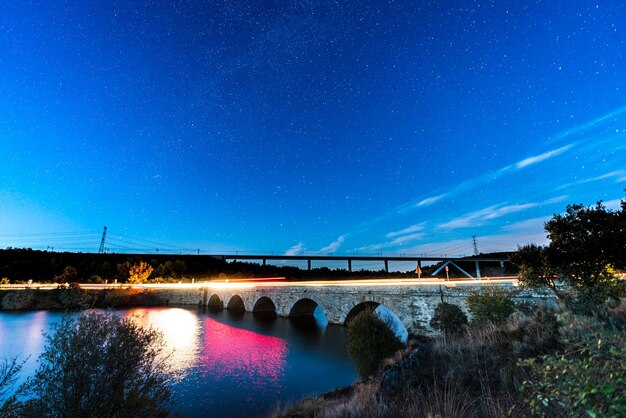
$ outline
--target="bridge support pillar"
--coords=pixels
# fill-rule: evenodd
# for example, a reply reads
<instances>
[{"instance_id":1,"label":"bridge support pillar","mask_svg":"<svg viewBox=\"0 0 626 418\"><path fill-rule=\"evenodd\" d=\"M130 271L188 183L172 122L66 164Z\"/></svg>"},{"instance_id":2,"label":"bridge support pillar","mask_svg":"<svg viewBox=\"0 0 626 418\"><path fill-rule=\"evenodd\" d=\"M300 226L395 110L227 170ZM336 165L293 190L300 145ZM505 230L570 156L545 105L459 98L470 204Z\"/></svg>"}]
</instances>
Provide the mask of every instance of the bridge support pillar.
<instances>
[{"instance_id":1,"label":"bridge support pillar","mask_svg":"<svg viewBox=\"0 0 626 418\"><path fill-rule=\"evenodd\" d=\"M386 271L388 274L389 270L389 265L388 267L389 262L388 260L384 260L385 273Z\"/></svg>"},{"instance_id":2,"label":"bridge support pillar","mask_svg":"<svg viewBox=\"0 0 626 418\"><path fill-rule=\"evenodd\" d=\"M348 268L349 272L352 272L352 260L348 259Z\"/></svg>"},{"instance_id":3,"label":"bridge support pillar","mask_svg":"<svg viewBox=\"0 0 626 418\"><path fill-rule=\"evenodd\" d=\"M263 258L262 263L264 267L266 265L266 261L268 260L264 259Z\"/></svg>"},{"instance_id":4,"label":"bridge support pillar","mask_svg":"<svg viewBox=\"0 0 626 418\"><path fill-rule=\"evenodd\" d=\"M308 270L311 270L311 260L309 260L311 259L307 260Z\"/></svg>"},{"instance_id":5,"label":"bridge support pillar","mask_svg":"<svg viewBox=\"0 0 626 418\"><path fill-rule=\"evenodd\" d=\"M481 274L479 266L479 262L477 261L475 261L476 273L476 278L481 278Z\"/></svg>"}]
</instances>

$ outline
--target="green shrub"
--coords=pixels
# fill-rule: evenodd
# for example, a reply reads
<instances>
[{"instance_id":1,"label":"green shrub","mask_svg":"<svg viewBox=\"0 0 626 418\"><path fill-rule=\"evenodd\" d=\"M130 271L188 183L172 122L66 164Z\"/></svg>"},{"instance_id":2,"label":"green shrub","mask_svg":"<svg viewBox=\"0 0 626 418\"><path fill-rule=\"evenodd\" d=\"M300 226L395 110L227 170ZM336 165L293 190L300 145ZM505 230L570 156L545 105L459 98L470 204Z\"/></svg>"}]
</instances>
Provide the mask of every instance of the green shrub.
<instances>
[{"instance_id":1,"label":"green shrub","mask_svg":"<svg viewBox=\"0 0 626 418\"><path fill-rule=\"evenodd\" d=\"M434 315L430 322L430 326L434 329L442 331L445 335L460 335L464 333L468 324L468 320L466 315L459 306L444 302L442 302L436 306Z\"/></svg>"},{"instance_id":2,"label":"green shrub","mask_svg":"<svg viewBox=\"0 0 626 418\"><path fill-rule=\"evenodd\" d=\"M571 347L564 353L529 360L523 363L531 370L531 376L522 386L525 400L533 416L559 416L624 417L626 412L626 350L626 337L620 332L611 335Z\"/></svg>"},{"instance_id":3,"label":"green shrub","mask_svg":"<svg viewBox=\"0 0 626 418\"><path fill-rule=\"evenodd\" d=\"M404 346L398 337L394 334L389 325L371 310L365 310L355 316L347 325L347 337L348 353L354 362L358 372L363 377L371 376L377 371L383 360L391 356Z\"/></svg>"},{"instance_id":4,"label":"green shrub","mask_svg":"<svg viewBox=\"0 0 626 418\"><path fill-rule=\"evenodd\" d=\"M467 299L468 309L472 317L472 325L476 325L481 326L487 323L491 323L495 325L502 324L515 310L515 304L513 300L512 295L500 286L488 286L479 291L471 291Z\"/></svg>"}]
</instances>

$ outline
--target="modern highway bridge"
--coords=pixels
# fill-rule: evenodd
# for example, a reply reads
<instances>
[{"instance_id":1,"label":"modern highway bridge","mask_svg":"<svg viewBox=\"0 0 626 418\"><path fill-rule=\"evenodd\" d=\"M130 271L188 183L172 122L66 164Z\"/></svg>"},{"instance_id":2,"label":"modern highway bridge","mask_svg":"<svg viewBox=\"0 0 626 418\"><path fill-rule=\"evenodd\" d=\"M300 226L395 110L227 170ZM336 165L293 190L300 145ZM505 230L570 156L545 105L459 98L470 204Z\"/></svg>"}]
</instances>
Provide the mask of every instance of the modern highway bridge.
<instances>
[{"instance_id":1,"label":"modern highway bridge","mask_svg":"<svg viewBox=\"0 0 626 418\"><path fill-rule=\"evenodd\" d=\"M224 260L250 260L261 261L265 266L268 260L287 261L307 261L308 268L310 271L313 261L342 261L347 262L348 271L352 272L352 265L353 261L379 261L383 265L386 272L389 272L389 262L416 262L416 268L422 269L422 262L443 262L443 266L432 274L435 275L443 268L448 265L452 265L468 278L481 278L480 263L493 262L500 263L500 267L504 267L504 263L510 261L506 258L493 258L476 256L472 257L448 257L442 256L438 257L424 256L370 256L348 255L342 256L326 255L286 255L264 254L224 254L216 255L212 255L212 257ZM475 277L458 266L458 262L475 262Z\"/></svg>"}]
</instances>

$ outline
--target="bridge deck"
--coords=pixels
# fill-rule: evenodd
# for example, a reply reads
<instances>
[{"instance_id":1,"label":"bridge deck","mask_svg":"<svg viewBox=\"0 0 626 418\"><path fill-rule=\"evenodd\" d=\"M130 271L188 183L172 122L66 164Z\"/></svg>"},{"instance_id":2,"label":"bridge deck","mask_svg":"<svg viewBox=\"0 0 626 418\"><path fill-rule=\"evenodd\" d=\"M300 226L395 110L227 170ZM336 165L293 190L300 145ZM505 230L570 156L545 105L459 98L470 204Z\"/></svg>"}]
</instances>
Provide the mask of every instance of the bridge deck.
<instances>
[{"instance_id":1,"label":"bridge deck","mask_svg":"<svg viewBox=\"0 0 626 418\"><path fill-rule=\"evenodd\" d=\"M336 261L411 261L460 261L499 262L508 262L508 258L493 258L471 257L447 257L443 255L439 257L431 256L368 256L350 255L338 256L330 255L326 256L322 255L286 255L264 254L211 254L210 256L226 260L295 260Z\"/></svg>"}]
</instances>

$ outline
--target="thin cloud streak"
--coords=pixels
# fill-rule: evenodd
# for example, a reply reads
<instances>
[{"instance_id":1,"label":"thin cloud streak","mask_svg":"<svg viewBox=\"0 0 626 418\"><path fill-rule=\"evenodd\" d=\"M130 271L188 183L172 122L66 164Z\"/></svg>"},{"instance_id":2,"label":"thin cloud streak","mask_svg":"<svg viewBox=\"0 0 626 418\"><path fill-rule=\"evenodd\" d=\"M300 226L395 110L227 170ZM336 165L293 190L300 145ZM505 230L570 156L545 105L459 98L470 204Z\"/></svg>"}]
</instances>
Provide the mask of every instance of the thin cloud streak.
<instances>
[{"instance_id":1,"label":"thin cloud streak","mask_svg":"<svg viewBox=\"0 0 626 418\"><path fill-rule=\"evenodd\" d=\"M498 179L505 173L517 171L542 162L562 154L575 146L574 142L559 148L526 158L515 163L485 174L473 179L465 181L452 188L446 192L431 197L425 198L415 204L406 204L402 205L397 209L401 212L430 205L439 201L459 194L467 190L490 183Z\"/></svg>"},{"instance_id":2,"label":"thin cloud streak","mask_svg":"<svg viewBox=\"0 0 626 418\"><path fill-rule=\"evenodd\" d=\"M413 225L401 230L397 231L390 232L385 235L388 238L393 238L402 235L404 235L421 231L424 229L424 224L423 222L418 224Z\"/></svg>"},{"instance_id":3,"label":"thin cloud streak","mask_svg":"<svg viewBox=\"0 0 626 418\"><path fill-rule=\"evenodd\" d=\"M570 144L554 150L553 150L534 156L525 159L515 164L515 169L520 169L542 162L546 160L554 157L563 153L572 148L573 144Z\"/></svg>"},{"instance_id":4,"label":"thin cloud streak","mask_svg":"<svg viewBox=\"0 0 626 418\"><path fill-rule=\"evenodd\" d=\"M319 253L335 253L341 246L345 240L345 235L341 235L334 241L325 247L319 250Z\"/></svg>"},{"instance_id":5,"label":"thin cloud streak","mask_svg":"<svg viewBox=\"0 0 626 418\"><path fill-rule=\"evenodd\" d=\"M486 208L463 215L444 223L438 225L438 228L445 229L453 229L471 227L479 225L486 221L502 217L513 213L520 212L540 205L537 203L529 203L525 204L503 205L493 205Z\"/></svg>"},{"instance_id":6,"label":"thin cloud streak","mask_svg":"<svg viewBox=\"0 0 626 418\"><path fill-rule=\"evenodd\" d=\"M422 200L415 205L417 207L421 207L430 205L444 198L448 195L448 193L444 193L439 195L426 198Z\"/></svg>"},{"instance_id":7,"label":"thin cloud streak","mask_svg":"<svg viewBox=\"0 0 626 418\"><path fill-rule=\"evenodd\" d=\"M299 243L289 248L284 254L286 256L292 256L300 254L306 249L305 245L303 243Z\"/></svg>"}]
</instances>

